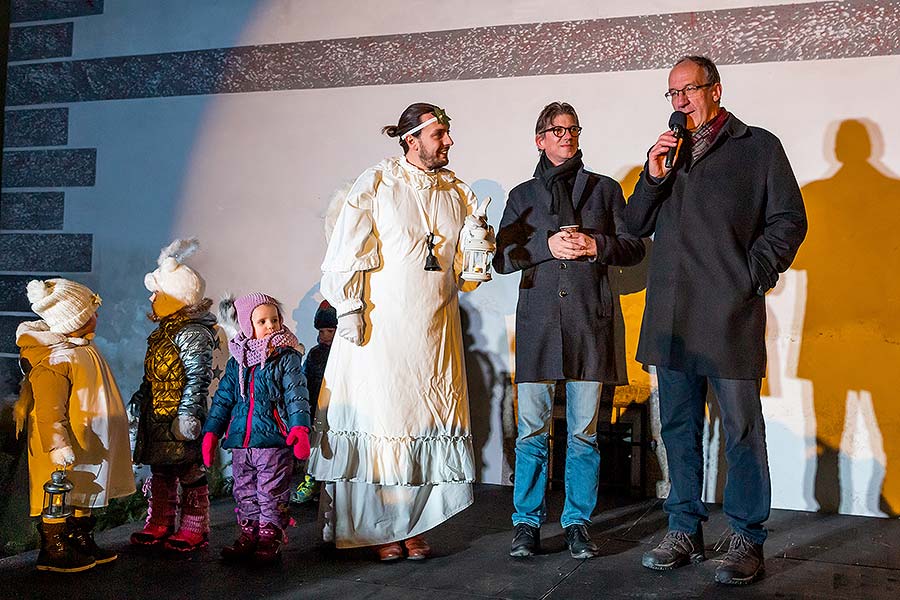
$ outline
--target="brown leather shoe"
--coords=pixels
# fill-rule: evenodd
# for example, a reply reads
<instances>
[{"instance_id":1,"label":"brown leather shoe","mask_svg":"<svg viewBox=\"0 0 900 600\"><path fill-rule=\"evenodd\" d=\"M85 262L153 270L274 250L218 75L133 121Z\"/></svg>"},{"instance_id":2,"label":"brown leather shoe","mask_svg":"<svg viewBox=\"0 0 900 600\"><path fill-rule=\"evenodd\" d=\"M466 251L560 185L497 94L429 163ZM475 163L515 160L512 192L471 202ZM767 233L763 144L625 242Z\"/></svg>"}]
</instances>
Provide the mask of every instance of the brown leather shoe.
<instances>
[{"instance_id":1,"label":"brown leather shoe","mask_svg":"<svg viewBox=\"0 0 900 600\"><path fill-rule=\"evenodd\" d=\"M375 546L376 552L380 561L385 562L393 561L402 558L403 554L403 550L399 542L394 542Z\"/></svg>"},{"instance_id":2,"label":"brown leather shoe","mask_svg":"<svg viewBox=\"0 0 900 600\"><path fill-rule=\"evenodd\" d=\"M417 535L404 541L404 545L407 550L407 559L412 560L422 560L428 557L431 552L431 548L425 540L423 536Z\"/></svg>"}]
</instances>

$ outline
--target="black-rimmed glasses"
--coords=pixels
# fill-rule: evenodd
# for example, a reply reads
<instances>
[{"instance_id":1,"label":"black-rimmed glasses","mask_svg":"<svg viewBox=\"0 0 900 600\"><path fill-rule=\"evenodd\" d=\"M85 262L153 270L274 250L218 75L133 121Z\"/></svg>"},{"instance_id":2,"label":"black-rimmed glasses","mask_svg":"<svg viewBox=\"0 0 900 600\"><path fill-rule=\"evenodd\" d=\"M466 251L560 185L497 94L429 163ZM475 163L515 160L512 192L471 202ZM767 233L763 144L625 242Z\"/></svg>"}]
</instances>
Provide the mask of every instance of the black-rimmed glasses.
<instances>
[{"instance_id":1,"label":"black-rimmed glasses","mask_svg":"<svg viewBox=\"0 0 900 600\"><path fill-rule=\"evenodd\" d=\"M555 137L560 138L564 137L566 132L570 133L572 137L578 137L583 129L582 127L575 125L567 127L559 126L551 127L539 132L539 134L543 134L548 132L552 132Z\"/></svg>"},{"instance_id":2,"label":"black-rimmed glasses","mask_svg":"<svg viewBox=\"0 0 900 600\"><path fill-rule=\"evenodd\" d=\"M694 96L699 90L714 85L711 83L705 83L707 84L697 85L690 84L681 89L669 89L664 95L666 99L670 101L682 94L689 96Z\"/></svg>"}]
</instances>

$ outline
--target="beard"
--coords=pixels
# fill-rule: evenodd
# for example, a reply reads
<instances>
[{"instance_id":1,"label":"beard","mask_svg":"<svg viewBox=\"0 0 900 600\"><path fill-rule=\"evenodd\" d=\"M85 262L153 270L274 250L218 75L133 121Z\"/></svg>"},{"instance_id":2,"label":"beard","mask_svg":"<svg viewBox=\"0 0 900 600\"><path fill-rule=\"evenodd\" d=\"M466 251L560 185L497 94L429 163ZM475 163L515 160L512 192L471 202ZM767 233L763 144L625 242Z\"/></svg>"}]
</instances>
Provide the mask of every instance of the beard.
<instances>
[{"instance_id":1,"label":"beard","mask_svg":"<svg viewBox=\"0 0 900 600\"><path fill-rule=\"evenodd\" d=\"M446 166L449 162L448 153L450 148L441 146L433 151L429 151L424 148L420 148L418 152L418 156L423 165L430 170Z\"/></svg>"}]
</instances>

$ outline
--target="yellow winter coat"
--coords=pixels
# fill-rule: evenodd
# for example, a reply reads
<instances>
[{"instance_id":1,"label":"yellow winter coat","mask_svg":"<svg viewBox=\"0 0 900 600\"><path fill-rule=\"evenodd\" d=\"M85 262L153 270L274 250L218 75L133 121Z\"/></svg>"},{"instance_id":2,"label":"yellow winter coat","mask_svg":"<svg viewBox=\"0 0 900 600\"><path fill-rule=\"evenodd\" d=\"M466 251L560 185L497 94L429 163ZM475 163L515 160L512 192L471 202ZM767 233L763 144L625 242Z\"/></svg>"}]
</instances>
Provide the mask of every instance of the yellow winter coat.
<instances>
[{"instance_id":1,"label":"yellow winter coat","mask_svg":"<svg viewBox=\"0 0 900 600\"><path fill-rule=\"evenodd\" d=\"M55 468L49 457L50 451L71 445L76 461L69 469L68 476L74 485L69 501L73 506L94 508L106 506L111 498L127 496L135 492L128 432L128 419L119 390L108 364L91 341L92 335L85 338L68 338L64 335L50 332L44 320L20 323L16 336L27 375L23 384L19 402L27 414L27 426L31 516L40 515L43 503L43 486Z\"/></svg>"}]
</instances>

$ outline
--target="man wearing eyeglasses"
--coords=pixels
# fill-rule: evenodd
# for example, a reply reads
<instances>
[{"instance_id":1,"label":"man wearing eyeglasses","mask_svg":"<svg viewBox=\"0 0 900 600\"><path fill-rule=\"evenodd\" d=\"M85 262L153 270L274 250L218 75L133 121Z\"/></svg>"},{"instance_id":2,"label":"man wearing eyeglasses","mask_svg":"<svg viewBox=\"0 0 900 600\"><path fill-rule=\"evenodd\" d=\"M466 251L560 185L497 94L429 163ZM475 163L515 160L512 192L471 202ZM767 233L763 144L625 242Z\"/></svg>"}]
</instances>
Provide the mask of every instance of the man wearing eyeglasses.
<instances>
[{"instance_id":1,"label":"man wearing eyeglasses","mask_svg":"<svg viewBox=\"0 0 900 600\"><path fill-rule=\"evenodd\" d=\"M511 190L497 235L497 251L492 265L499 274L522 271L516 317L516 379L518 395L518 419L513 522L515 529L510 556L529 557L540 550L540 527L546 519L545 495L548 467L548 435L556 386L564 384L566 393L567 448L565 474L566 498L561 520L571 557L582 559L595 557L598 551L587 530L597 498L600 455L596 439L601 383L617 381L613 339L612 300L607 273L608 265L634 265L645 256L642 241L626 232L622 215L625 200L619 184L610 178L584 170L579 144L581 129L575 109L567 103L554 102L546 106L537 118L535 142L540 154L534 177Z\"/></svg>"},{"instance_id":2,"label":"man wearing eyeglasses","mask_svg":"<svg viewBox=\"0 0 900 600\"><path fill-rule=\"evenodd\" d=\"M637 357L643 364L656 366L663 437L672 487L664 506L669 518L669 531L658 546L643 555L642 564L651 569L668 570L705 559L702 526L708 515L702 500L703 480L702 435L708 386L714 391L722 417L728 466L723 508L732 529L729 548L714 577L722 584L748 584L764 575L763 544L772 499L759 391L766 364L765 332L766 308L764 295L790 265L807 231L804 203L781 142L770 132L746 125L721 106L722 87L716 65L706 57L688 56L679 60L669 74L667 97L675 110L685 113L688 131L672 169L665 166L665 154L679 143L671 131L663 132L650 150L645 168L624 213L631 234L655 237L648 277L647 296Z\"/></svg>"}]
</instances>

